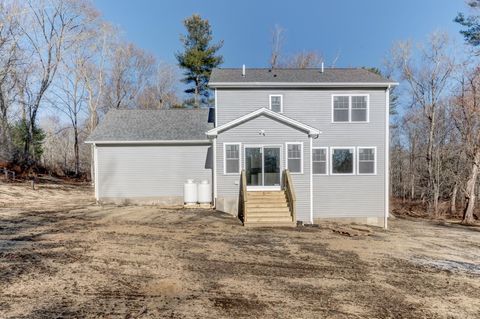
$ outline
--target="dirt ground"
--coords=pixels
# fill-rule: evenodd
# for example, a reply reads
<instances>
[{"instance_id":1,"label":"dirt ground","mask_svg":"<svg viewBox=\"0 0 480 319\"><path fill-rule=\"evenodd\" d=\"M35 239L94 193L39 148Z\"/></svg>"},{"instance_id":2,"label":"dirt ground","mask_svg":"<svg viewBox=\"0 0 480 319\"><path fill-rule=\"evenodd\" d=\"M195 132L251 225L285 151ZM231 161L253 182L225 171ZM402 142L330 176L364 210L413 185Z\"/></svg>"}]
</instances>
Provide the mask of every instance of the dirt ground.
<instances>
[{"instance_id":1,"label":"dirt ground","mask_svg":"<svg viewBox=\"0 0 480 319\"><path fill-rule=\"evenodd\" d=\"M391 220L388 232L378 228L324 224L314 227L301 227L290 229L259 229L245 228L233 217L211 210L162 209L151 206L96 206L90 186L40 185L34 192L25 184L0 184L0 318L306 318L480 318L480 229L446 222L400 219Z\"/></svg>"}]
</instances>

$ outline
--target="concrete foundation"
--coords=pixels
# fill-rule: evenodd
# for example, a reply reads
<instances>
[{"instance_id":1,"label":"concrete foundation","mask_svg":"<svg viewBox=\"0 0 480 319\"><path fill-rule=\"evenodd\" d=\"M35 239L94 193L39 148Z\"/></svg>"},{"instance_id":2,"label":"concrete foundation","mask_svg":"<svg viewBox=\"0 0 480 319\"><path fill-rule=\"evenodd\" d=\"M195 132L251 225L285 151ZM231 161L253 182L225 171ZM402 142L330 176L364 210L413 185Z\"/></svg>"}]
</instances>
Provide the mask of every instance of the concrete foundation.
<instances>
[{"instance_id":1,"label":"concrete foundation","mask_svg":"<svg viewBox=\"0 0 480 319\"><path fill-rule=\"evenodd\" d=\"M163 207L183 207L184 204L182 196L165 196L161 197L145 197L123 198L114 198L110 197L106 198L100 198L98 201L101 203L109 204L126 205L153 205Z\"/></svg>"},{"instance_id":2,"label":"concrete foundation","mask_svg":"<svg viewBox=\"0 0 480 319\"><path fill-rule=\"evenodd\" d=\"M224 212L230 214L234 216L238 216L238 197L218 197L216 203L216 210Z\"/></svg>"},{"instance_id":3,"label":"concrete foundation","mask_svg":"<svg viewBox=\"0 0 480 319\"><path fill-rule=\"evenodd\" d=\"M382 217L350 217L348 218L314 218L314 224L322 224L322 222L332 222L350 224L352 223L369 225L373 226L384 227L384 218Z\"/></svg>"}]
</instances>

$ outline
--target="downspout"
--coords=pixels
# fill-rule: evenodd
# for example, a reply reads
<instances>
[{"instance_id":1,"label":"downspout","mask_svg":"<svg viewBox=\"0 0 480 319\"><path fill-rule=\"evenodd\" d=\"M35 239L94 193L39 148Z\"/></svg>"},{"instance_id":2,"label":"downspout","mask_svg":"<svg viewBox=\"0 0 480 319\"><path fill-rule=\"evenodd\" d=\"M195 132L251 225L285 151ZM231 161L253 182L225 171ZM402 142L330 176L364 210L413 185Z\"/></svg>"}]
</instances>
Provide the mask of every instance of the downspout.
<instances>
[{"instance_id":1,"label":"downspout","mask_svg":"<svg viewBox=\"0 0 480 319\"><path fill-rule=\"evenodd\" d=\"M99 197L99 192L98 173L98 148L96 144L94 143L93 142L94 153L93 157L94 163L94 182L95 198L98 203Z\"/></svg>"},{"instance_id":2,"label":"downspout","mask_svg":"<svg viewBox=\"0 0 480 319\"><path fill-rule=\"evenodd\" d=\"M388 229L389 204L389 184L390 180L389 177L390 173L389 168L389 143L390 145L389 136L389 120L390 96L389 98L390 90L390 86L389 84L385 92L386 103L385 116L385 201L384 224L384 229Z\"/></svg>"},{"instance_id":3,"label":"downspout","mask_svg":"<svg viewBox=\"0 0 480 319\"><path fill-rule=\"evenodd\" d=\"M313 136L309 136L309 159L310 179L310 222L311 224L315 223L313 221L313 171L312 162L313 164L312 158L313 140Z\"/></svg>"},{"instance_id":4,"label":"downspout","mask_svg":"<svg viewBox=\"0 0 480 319\"><path fill-rule=\"evenodd\" d=\"M213 145L212 143L213 151L213 204L214 208L216 208L217 194L217 168L216 170L217 164L217 138L216 135L213 139Z\"/></svg>"}]
</instances>

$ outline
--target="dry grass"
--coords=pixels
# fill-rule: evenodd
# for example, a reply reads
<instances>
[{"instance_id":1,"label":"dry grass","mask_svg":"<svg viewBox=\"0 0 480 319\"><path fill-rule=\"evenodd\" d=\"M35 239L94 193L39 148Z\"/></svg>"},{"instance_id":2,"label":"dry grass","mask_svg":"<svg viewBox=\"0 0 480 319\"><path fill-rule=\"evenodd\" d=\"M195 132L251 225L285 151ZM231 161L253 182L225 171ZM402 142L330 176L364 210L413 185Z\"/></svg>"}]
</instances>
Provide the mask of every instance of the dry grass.
<instances>
[{"instance_id":1,"label":"dry grass","mask_svg":"<svg viewBox=\"0 0 480 319\"><path fill-rule=\"evenodd\" d=\"M200 317L233 318L461 318L478 318L480 314L480 233L477 228L469 228L454 224L400 219L392 220L388 233L380 229L330 224L292 229L252 229L242 227L235 218L211 210L172 210L141 206L96 206L93 200L91 188L85 185L39 185L39 190L33 191L26 185L0 184L0 318L196 318Z\"/></svg>"}]
</instances>

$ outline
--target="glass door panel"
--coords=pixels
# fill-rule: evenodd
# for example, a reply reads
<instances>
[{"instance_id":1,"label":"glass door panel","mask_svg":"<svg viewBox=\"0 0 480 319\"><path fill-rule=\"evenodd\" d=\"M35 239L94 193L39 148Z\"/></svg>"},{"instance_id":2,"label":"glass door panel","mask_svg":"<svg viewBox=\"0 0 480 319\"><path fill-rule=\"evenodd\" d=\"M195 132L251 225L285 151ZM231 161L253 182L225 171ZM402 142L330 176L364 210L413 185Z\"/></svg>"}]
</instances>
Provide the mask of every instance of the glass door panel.
<instances>
[{"instance_id":1,"label":"glass door panel","mask_svg":"<svg viewBox=\"0 0 480 319\"><path fill-rule=\"evenodd\" d=\"M280 147L263 147L264 177L264 181L263 186L280 186Z\"/></svg>"},{"instance_id":2,"label":"glass door panel","mask_svg":"<svg viewBox=\"0 0 480 319\"><path fill-rule=\"evenodd\" d=\"M245 147L245 170L246 176L247 186L262 186L263 182L262 169L262 147Z\"/></svg>"}]
</instances>

